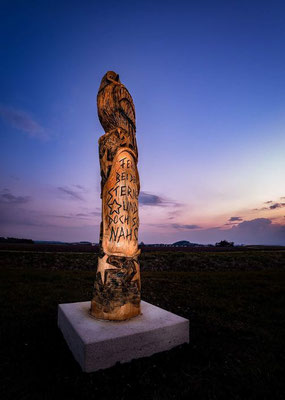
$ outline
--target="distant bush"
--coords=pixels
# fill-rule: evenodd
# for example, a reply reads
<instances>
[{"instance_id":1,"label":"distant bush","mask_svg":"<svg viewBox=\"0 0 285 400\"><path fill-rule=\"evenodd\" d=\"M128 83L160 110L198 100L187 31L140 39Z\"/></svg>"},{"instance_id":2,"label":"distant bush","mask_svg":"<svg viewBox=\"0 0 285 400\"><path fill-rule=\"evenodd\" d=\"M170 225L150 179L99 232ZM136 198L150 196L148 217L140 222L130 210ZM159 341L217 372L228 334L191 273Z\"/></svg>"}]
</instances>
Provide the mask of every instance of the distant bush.
<instances>
[{"instance_id":1,"label":"distant bush","mask_svg":"<svg viewBox=\"0 0 285 400\"><path fill-rule=\"evenodd\" d=\"M228 242L227 240L223 240L221 241L216 243L215 246L218 247L234 247L234 242Z\"/></svg>"}]
</instances>

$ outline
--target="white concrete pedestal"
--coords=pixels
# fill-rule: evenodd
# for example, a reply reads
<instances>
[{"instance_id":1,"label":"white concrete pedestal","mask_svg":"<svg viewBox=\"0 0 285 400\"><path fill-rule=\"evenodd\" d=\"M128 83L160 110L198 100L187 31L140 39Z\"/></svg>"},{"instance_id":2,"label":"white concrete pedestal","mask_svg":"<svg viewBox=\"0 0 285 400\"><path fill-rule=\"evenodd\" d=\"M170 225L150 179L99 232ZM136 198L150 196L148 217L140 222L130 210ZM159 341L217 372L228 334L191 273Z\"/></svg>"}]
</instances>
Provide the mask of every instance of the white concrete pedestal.
<instances>
[{"instance_id":1,"label":"white concrete pedestal","mask_svg":"<svg viewBox=\"0 0 285 400\"><path fill-rule=\"evenodd\" d=\"M90 372L110 367L114 365L118 362L127 362L133 359L152 355L152 354L168 350L178 345L185 343L189 343L189 320L176 315L143 301L141 303L141 308L142 314L129 320L116 322L97 320L89 315L90 301L74 303L62 304L58 305L58 325L62 332L67 343L75 358L80 365L83 371Z\"/></svg>"}]
</instances>

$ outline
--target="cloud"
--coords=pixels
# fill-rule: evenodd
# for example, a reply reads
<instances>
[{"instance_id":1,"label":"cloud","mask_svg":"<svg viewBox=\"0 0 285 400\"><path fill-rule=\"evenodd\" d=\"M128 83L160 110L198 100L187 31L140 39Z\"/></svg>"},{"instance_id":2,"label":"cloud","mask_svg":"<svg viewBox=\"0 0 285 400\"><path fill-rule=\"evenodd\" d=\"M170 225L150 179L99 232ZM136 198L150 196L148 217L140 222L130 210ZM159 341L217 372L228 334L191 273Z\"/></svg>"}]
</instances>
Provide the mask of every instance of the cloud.
<instances>
[{"instance_id":1,"label":"cloud","mask_svg":"<svg viewBox=\"0 0 285 400\"><path fill-rule=\"evenodd\" d=\"M156 195L151 194L143 191L141 191L139 197L139 202L141 205L152 206L160 206L164 205L163 203L163 199L160 197Z\"/></svg>"},{"instance_id":2,"label":"cloud","mask_svg":"<svg viewBox=\"0 0 285 400\"><path fill-rule=\"evenodd\" d=\"M9 189L3 189L0 193L0 204L13 204L15 205L24 204L30 201L32 199L28 196L16 196L9 191Z\"/></svg>"},{"instance_id":3,"label":"cloud","mask_svg":"<svg viewBox=\"0 0 285 400\"><path fill-rule=\"evenodd\" d=\"M88 209L82 207L82 202L75 202L70 214L68 208L63 211L62 215L59 215L57 204L54 201L49 208L49 212L44 206L41 210L36 207L36 201L37 199L15 193L7 188L0 190L0 236L30 237L36 240L67 240L67 238L74 240L87 240L91 237L93 241L98 241L98 231L101 213L100 208L96 207ZM69 204L72 204L70 200Z\"/></svg>"},{"instance_id":4,"label":"cloud","mask_svg":"<svg viewBox=\"0 0 285 400\"><path fill-rule=\"evenodd\" d=\"M179 205L178 207L177 205L177 209L172 210L174 211L169 211L168 214L168 218L166 219L171 220L175 219L180 216L183 211L182 208L183 207Z\"/></svg>"},{"instance_id":5,"label":"cloud","mask_svg":"<svg viewBox=\"0 0 285 400\"><path fill-rule=\"evenodd\" d=\"M163 229L164 232L172 232L172 235L174 231L180 232L182 231L186 232L187 231L192 231L198 229L202 229L202 227L198 225L194 224L189 224L171 223L142 223L143 226L146 226L151 227L152 230L154 228ZM161 234L158 234L158 238L160 235Z\"/></svg>"},{"instance_id":6,"label":"cloud","mask_svg":"<svg viewBox=\"0 0 285 400\"><path fill-rule=\"evenodd\" d=\"M269 205L268 207L256 208L251 211L255 211L276 210L274 209L285 207L285 203L283 201L282 203L278 202L273 203L273 202L271 199L270 201L266 201L263 203ZM285 199L285 197L280 197L281 201L283 199Z\"/></svg>"},{"instance_id":7,"label":"cloud","mask_svg":"<svg viewBox=\"0 0 285 400\"><path fill-rule=\"evenodd\" d=\"M22 110L18 110L8 107L0 106L0 115L4 121L14 128L29 134L29 136L42 139L47 139L48 137L46 130L37 122L26 112Z\"/></svg>"},{"instance_id":8,"label":"cloud","mask_svg":"<svg viewBox=\"0 0 285 400\"><path fill-rule=\"evenodd\" d=\"M181 204L175 201L169 200L160 196L156 195L143 191L141 191L139 197L139 204L143 206L154 206L167 207L167 206L171 207L172 206L179 207L182 205Z\"/></svg>"},{"instance_id":9,"label":"cloud","mask_svg":"<svg viewBox=\"0 0 285 400\"><path fill-rule=\"evenodd\" d=\"M97 218L97 216L101 216L101 211L92 211L90 212L78 213L74 215L72 215L72 217L87 218L92 218L96 216Z\"/></svg>"},{"instance_id":10,"label":"cloud","mask_svg":"<svg viewBox=\"0 0 285 400\"><path fill-rule=\"evenodd\" d=\"M167 223L163 224L150 224L153 237L152 241L163 242L162 237L165 241L172 242L182 240L189 240L190 242L201 243L215 243L224 240L232 241L236 244L285 245L285 225L276 223L272 223L272 220L267 218L259 218L232 224L227 230L224 225L210 228L203 228L198 225L171 224Z\"/></svg>"},{"instance_id":11,"label":"cloud","mask_svg":"<svg viewBox=\"0 0 285 400\"><path fill-rule=\"evenodd\" d=\"M83 201L84 199L81 192L82 192L84 188L80 187L80 190L77 184L72 186L77 188L76 189L66 186L61 186L57 188L58 191L66 196L70 199Z\"/></svg>"},{"instance_id":12,"label":"cloud","mask_svg":"<svg viewBox=\"0 0 285 400\"><path fill-rule=\"evenodd\" d=\"M247 221L247 220L242 222L239 224L238 225L238 229L243 230L248 229L248 228L256 230L257 229L263 229L266 227L267 227L272 224L272 221L270 219L266 218L258 218L251 220ZM235 226L233 229L237 229Z\"/></svg>"},{"instance_id":13,"label":"cloud","mask_svg":"<svg viewBox=\"0 0 285 400\"><path fill-rule=\"evenodd\" d=\"M82 186L78 184L74 184L76 185L72 185L75 187L80 190L86 191L84 190L86 189Z\"/></svg>"},{"instance_id":14,"label":"cloud","mask_svg":"<svg viewBox=\"0 0 285 400\"><path fill-rule=\"evenodd\" d=\"M186 230L201 229L201 227L195 224L181 224L175 223L170 225L172 226L172 227L179 230L181 229L182 230Z\"/></svg>"},{"instance_id":15,"label":"cloud","mask_svg":"<svg viewBox=\"0 0 285 400\"><path fill-rule=\"evenodd\" d=\"M237 216L229 218L229 220L227 221L232 222L241 221L244 219L240 218L242 217Z\"/></svg>"},{"instance_id":16,"label":"cloud","mask_svg":"<svg viewBox=\"0 0 285 400\"><path fill-rule=\"evenodd\" d=\"M78 205L78 210L70 213L66 212L64 214L60 215L47 212L46 209L35 209L35 199L32 199L30 196L16 195L7 188L0 190L0 218L1 234L5 236L5 234L17 236L19 234L17 230L19 228L19 232L24 232L32 227L39 227L42 233L47 228L54 229L55 235L58 229L69 229L73 227L76 227L84 229L89 226L93 226L98 223L97 218L101 216L101 209L97 207L89 209ZM78 199L79 195L65 187L64 192L65 195L75 197ZM84 187L81 187L81 191L85 191ZM31 200L33 200L33 204L31 204Z\"/></svg>"},{"instance_id":17,"label":"cloud","mask_svg":"<svg viewBox=\"0 0 285 400\"><path fill-rule=\"evenodd\" d=\"M239 243L256 244L285 244L285 226L280 224L273 224L271 219L265 218L258 218L248 221L244 221L237 225L232 227L226 234L228 238L234 241Z\"/></svg>"},{"instance_id":18,"label":"cloud","mask_svg":"<svg viewBox=\"0 0 285 400\"><path fill-rule=\"evenodd\" d=\"M101 210L99 211L94 211L89 213L89 215L94 216L101 216L102 215Z\"/></svg>"},{"instance_id":19,"label":"cloud","mask_svg":"<svg viewBox=\"0 0 285 400\"><path fill-rule=\"evenodd\" d=\"M285 207L285 203L275 203L270 206L269 207L270 210L274 210L273 209Z\"/></svg>"},{"instance_id":20,"label":"cloud","mask_svg":"<svg viewBox=\"0 0 285 400\"><path fill-rule=\"evenodd\" d=\"M59 218L73 220L83 219L84 220L94 220L94 217L100 217L101 215L101 211L91 211L89 212L71 213L59 215L57 214L49 215L45 215L45 217L51 218L55 218L55 219Z\"/></svg>"},{"instance_id":21,"label":"cloud","mask_svg":"<svg viewBox=\"0 0 285 400\"><path fill-rule=\"evenodd\" d=\"M10 231L14 229L14 236L18 234L16 229L21 226L21 230L30 227L40 227L42 232L47 228L54 228L54 234L56 234L58 228L69 230L72 227L82 228L90 225L95 228L99 223L94 222L95 218L101 216L101 213L95 211L83 213L74 213L58 215L59 214L48 214L44 211L40 210L34 210L29 207L25 208L20 205L16 205L9 203L5 204L1 204L0 213L0 224L2 232L0 236L3 235L3 230Z\"/></svg>"},{"instance_id":22,"label":"cloud","mask_svg":"<svg viewBox=\"0 0 285 400\"><path fill-rule=\"evenodd\" d=\"M235 217L231 217L227 220L229 221L223 225L225 226L232 226L236 225L243 220L243 218L238 216L233 216Z\"/></svg>"},{"instance_id":23,"label":"cloud","mask_svg":"<svg viewBox=\"0 0 285 400\"><path fill-rule=\"evenodd\" d=\"M83 218L90 217L90 214L86 213L79 213L75 214L75 217L79 217Z\"/></svg>"},{"instance_id":24,"label":"cloud","mask_svg":"<svg viewBox=\"0 0 285 400\"><path fill-rule=\"evenodd\" d=\"M35 226L43 226L38 219L35 210L29 209L30 205L31 197L29 196L17 196L11 193L8 189L1 190L0 199L0 225L2 231L8 228L16 225Z\"/></svg>"}]
</instances>

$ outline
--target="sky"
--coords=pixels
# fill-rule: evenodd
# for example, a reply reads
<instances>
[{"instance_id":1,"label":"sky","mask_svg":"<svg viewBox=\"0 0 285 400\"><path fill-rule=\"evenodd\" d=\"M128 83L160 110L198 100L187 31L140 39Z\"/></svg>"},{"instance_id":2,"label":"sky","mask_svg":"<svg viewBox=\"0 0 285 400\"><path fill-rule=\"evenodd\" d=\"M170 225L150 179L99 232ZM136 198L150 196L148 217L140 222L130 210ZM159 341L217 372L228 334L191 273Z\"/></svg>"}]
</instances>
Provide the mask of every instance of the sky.
<instances>
[{"instance_id":1,"label":"sky","mask_svg":"<svg viewBox=\"0 0 285 400\"><path fill-rule=\"evenodd\" d=\"M96 95L103 75L109 70L115 70L132 95L136 109L139 158L138 165L141 183L139 241L146 243L171 243L181 240L207 244L225 239L241 244L285 244L285 26L284 21L285 5L284 1L152 1L43 1L28 1L1 0L0 127L0 236L26 237L36 240L85 241L98 242L101 211L98 139L104 132L97 117Z\"/></svg>"}]
</instances>

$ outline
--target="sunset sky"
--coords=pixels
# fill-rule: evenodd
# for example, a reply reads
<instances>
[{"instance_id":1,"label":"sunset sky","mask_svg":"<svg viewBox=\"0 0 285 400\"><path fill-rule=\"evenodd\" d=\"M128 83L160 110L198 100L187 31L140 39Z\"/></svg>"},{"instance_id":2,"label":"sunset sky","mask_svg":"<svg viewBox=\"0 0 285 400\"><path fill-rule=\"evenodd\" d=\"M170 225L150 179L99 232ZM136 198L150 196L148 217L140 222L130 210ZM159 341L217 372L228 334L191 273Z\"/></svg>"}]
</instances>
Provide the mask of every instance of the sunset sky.
<instances>
[{"instance_id":1,"label":"sunset sky","mask_svg":"<svg viewBox=\"0 0 285 400\"><path fill-rule=\"evenodd\" d=\"M139 156L139 171L141 180L139 241L147 243L170 243L180 240L202 243L214 243L223 239L250 244L285 244L285 25L284 21L285 5L283 1L100 1L8 1L1 1L0 130L0 191L1 223L0 236L26 237L36 240L87 241L98 242L101 204L98 148L97 139L104 133L97 116L96 96L102 76L109 70L116 71L131 93L136 107Z\"/></svg>"}]
</instances>

